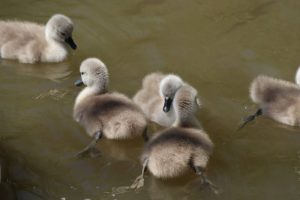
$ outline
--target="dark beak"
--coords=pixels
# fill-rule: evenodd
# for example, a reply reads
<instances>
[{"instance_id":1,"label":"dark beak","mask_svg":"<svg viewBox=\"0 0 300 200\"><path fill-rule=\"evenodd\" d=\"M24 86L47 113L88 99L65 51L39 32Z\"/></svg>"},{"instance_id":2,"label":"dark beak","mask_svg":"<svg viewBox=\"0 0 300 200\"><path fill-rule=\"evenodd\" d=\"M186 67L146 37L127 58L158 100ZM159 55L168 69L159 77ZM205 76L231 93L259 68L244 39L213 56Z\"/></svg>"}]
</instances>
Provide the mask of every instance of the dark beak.
<instances>
[{"instance_id":1,"label":"dark beak","mask_svg":"<svg viewBox=\"0 0 300 200\"><path fill-rule=\"evenodd\" d=\"M76 81L75 81L74 85L75 83L75 86L79 87L83 85L83 81L80 79Z\"/></svg>"},{"instance_id":2,"label":"dark beak","mask_svg":"<svg viewBox=\"0 0 300 200\"><path fill-rule=\"evenodd\" d=\"M164 102L163 111L165 112L169 112L170 109L172 104L173 99L172 99L168 97L166 97Z\"/></svg>"},{"instance_id":3,"label":"dark beak","mask_svg":"<svg viewBox=\"0 0 300 200\"><path fill-rule=\"evenodd\" d=\"M72 37L69 37L65 39L65 42L70 45L70 46L72 49L76 49L77 47L77 46L73 40Z\"/></svg>"}]
</instances>

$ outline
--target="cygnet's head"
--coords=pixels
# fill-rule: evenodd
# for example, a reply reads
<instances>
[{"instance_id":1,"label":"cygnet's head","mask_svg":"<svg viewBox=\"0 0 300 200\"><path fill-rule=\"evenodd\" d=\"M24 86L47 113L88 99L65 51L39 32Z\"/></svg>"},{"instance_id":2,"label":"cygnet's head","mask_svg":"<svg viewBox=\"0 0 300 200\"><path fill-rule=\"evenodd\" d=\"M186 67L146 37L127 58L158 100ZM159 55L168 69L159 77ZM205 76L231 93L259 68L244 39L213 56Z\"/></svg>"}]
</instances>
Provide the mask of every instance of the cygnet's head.
<instances>
[{"instance_id":1,"label":"cygnet's head","mask_svg":"<svg viewBox=\"0 0 300 200\"><path fill-rule=\"evenodd\" d=\"M65 43L69 44L72 49L76 49L78 47L77 46L73 40L72 37L73 27L73 23L70 18L64 15L60 14L56 14L52 16L47 23L46 26L45 32L47 40L53 40L61 43Z\"/></svg>"},{"instance_id":2,"label":"cygnet's head","mask_svg":"<svg viewBox=\"0 0 300 200\"><path fill-rule=\"evenodd\" d=\"M161 80L159 87L159 91L161 96L164 100L164 104L163 109L164 112L168 112L170 109L175 95L177 91L181 86L182 88L183 83L182 79L178 76L172 74L167 76Z\"/></svg>"},{"instance_id":3,"label":"cygnet's head","mask_svg":"<svg viewBox=\"0 0 300 200\"><path fill-rule=\"evenodd\" d=\"M108 83L108 71L104 63L100 60L96 58L88 58L81 63L80 68L81 80L76 81L74 85L79 86L83 84L87 86L88 87L95 87L101 91L105 91L107 89Z\"/></svg>"},{"instance_id":4,"label":"cygnet's head","mask_svg":"<svg viewBox=\"0 0 300 200\"><path fill-rule=\"evenodd\" d=\"M200 101L198 97L198 93L196 89L188 85L185 85L181 87L176 93L173 104L174 109L177 114L177 119L175 120L182 122L186 119L189 119L189 117L195 115L201 105Z\"/></svg>"},{"instance_id":5,"label":"cygnet's head","mask_svg":"<svg viewBox=\"0 0 300 200\"><path fill-rule=\"evenodd\" d=\"M300 66L299 66L297 71L296 73L295 80L296 78L296 82L299 86L300 84Z\"/></svg>"}]
</instances>

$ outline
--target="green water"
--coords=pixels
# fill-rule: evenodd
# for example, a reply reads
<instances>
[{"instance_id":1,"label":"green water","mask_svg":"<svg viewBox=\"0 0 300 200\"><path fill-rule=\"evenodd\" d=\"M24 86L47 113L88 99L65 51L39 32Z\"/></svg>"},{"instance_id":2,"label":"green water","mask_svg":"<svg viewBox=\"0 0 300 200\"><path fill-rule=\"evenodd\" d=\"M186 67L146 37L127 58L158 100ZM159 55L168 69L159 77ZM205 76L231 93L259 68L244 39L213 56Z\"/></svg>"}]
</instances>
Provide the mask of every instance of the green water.
<instances>
[{"instance_id":1,"label":"green water","mask_svg":"<svg viewBox=\"0 0 300 200\"><path fill-rule=\"evenodd\" d=\"M258 74L264 74L288 80L294 81L295 72L300 62L299 54L300 50L300 0L280 0L229 0L225 1L209 0L107 0L70 1L64 0L41 1L0 0L0 19L20 19L44 23L53 13L63 13L72 18L75 25L74 38L78 45L78 50L72 52L67 61L57 64L46 64L26 65L11 61L0 60L0 121L0 154L2 166L2 184L0 188L1 199L93 199L129 200L136 199L151 199L160 200L179 199L266 200L296 200L300 199L300 129L282 125L262 117L239 132L235 131L243 117L255 111L256 107L250 100L248 94L249 83ZM183 181L171 182L158 181L148 174L145 179L145 187L138 191L123 191L119 187L131 184L141 170L138 158L143 144L140 140L125 142L115 142L104 140L98 143L103 155L96 159L74 159L73 155L90 141L84 130L72 120L72 109L75 98L79 90L72 85L79 75L78 70L80 62L87 57L99 57L107 64L110 74L110 89L119 91L131 96L139 89L143 76L154 71L170 72L178 74L197 89L203 103L203 108L197 116L216 145L208 167L208 176L222 191L218 196L203 188L186 191Z\"/></svg>"}]
</instances>

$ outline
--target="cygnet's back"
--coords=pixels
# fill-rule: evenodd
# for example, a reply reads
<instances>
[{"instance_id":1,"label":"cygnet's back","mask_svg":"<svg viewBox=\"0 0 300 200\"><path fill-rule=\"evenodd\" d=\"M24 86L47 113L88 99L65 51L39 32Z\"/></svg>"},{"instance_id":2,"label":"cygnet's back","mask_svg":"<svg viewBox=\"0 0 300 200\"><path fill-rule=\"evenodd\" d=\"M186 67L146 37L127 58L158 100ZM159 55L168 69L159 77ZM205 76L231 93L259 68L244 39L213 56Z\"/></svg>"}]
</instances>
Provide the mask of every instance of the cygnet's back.
<instances>
[{"instance_id":1,"label":"cygnet's back","mask_svg":"<svg viewBox=\"0 0 300 200\"><path fill-rule=\"evenodd\" d=\"M41 25L34 23L29 22L9 21L0 21L0 36L1 34L0 41L0 47L6 42L18 39L25 41L36 39L42 42L45 42L45 38L43 36L45 29L43 25Z\"/></svg>"},{"instance_id":2,"label":"cygnet's back","mask_svg":"<svg viewBox=\"0 0 300 200\"><path fill-rule=\"evenodd\" d=\"M144 150L142 157L142 162L148 159L147 163L148 162L147 166L149 170L155 177L162 178L170 178L177 177L189 171L194 170L194 167L199 167L204 170L208 162L210 154L212 153L213 148L213 144L209 137L204 131L199 129L191 128L172 127L165 130L161 132L155 133L155 136L147 144Z\"/></svg>"},{"instance_id":3,"label":"cygnet's back","mask_svg":"<svg viewBox=\"0 0 300 200\"><path fill-rule=\"evenodd\" d=\"M132 103L130 99L126 96L122 94L115 92L110 93L106 93L99 95L89 97L85 99L74 107L74 117L81 125L85 127L87 132L91 137L95 133L101 128L103 134L106 138L113 139L122 139L131 138L142 135L146 128L147 123L144 115L138 107Z\"/></svg>"},{"instance_id":4,"label":"cygnet's back","mask_svg":"<svg viewBox=\"0 0 300 200\"><path fill-rule=\"evenodd\" d=\"M184 84L180 77L172 74L164 75L160 73L153 73L146 76L143 80L142 89L137 92L133 99L134 102L141 107L147 118L163 126L168 127L172 125L175 120L175 116L173 106L173 101L176 91Z\"/></svg>"},{"instance_id":5,"label":"cygnet's back","mask_svg":"<svg viewBox=\"0 0 300 200\"><path fill-rule=\"evenodd\" d=\"M161 80L166 76L161 73L157 72L154 73L152 73L145 76L142 83L142 88L137 92L133 98L133 101L139 105L140 105L144 105L140 106L145 113L148 113L149 108L147 106L143 106L150 104L149 103L154 97L159 95L159 84Z\"/></svg>"},{"instance_id":6,"label":"cygnet's back","mask_svg":"<svg viewBox=\"0 0 300 200\"><path fill-rule=\"evenodd\" d=\"M260 109L262 110L262 114L267 116L275 120L288 125L296 126L300 126L300 86L296 84L290 82L261 75L254 79L250 87L250 96L252 100L260 105Z\"/></svg>"}]
</instances>

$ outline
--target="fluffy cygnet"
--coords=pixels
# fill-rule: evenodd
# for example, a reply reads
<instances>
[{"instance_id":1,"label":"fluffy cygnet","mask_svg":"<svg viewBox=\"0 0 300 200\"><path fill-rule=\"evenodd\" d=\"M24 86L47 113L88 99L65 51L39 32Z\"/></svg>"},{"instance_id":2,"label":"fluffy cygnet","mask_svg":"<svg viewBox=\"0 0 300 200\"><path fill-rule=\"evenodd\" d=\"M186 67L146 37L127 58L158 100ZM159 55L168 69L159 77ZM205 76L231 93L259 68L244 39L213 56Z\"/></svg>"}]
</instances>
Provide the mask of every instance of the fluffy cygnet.
<instances>
[{"instance_id":1,"label":"fluffy cygnet","mask_svg":"<svg viewBox=\"0 0 300 200\"><path fill-rule=\"evenodd\" d=\"M54 14L49 20L46 25L46 26L31 22L11 21L0 21L0 57L6 59L16 59L20 62L25 63L48 62L59 62L64 60L67 56L68 52L67 48L67 44L71 46L72 50L78 48L72 38L73 27L73 23L70 18L61 14Z\"/></svg>"},{"instance_id":2,"label":"fluffy cygnet","mask_svg":"<svg viewBox=\"0 0 300 200\"><path fill-rule=\"evenodd\" d=\"M260 106L256 113L247 117L241 127L245 126L249 122L255 119L257 116L262 115L267 116L274 120L282 123L287 125L296 126L300 126L300 86L298 85L300 82L300 70L298 69L296 76L296 82L297 84L283 80L272 78L267 76L261 75L255 78L252 82L250 88L250 96L253 102L257 103Z\"/></svg>"},{"instance_id":3,"label":"fluffy cygnet","mask_svg":"<svg viewBox=\"0 0 300 200\"><path fill-rule=\"evenodd\" d=\"M79 154L81 155L89 151L102 136L109 139L123 139L132 138L136 136L140 136L146 132L147 124L146 118L138 106L133 103L131 99L121 93L113 92L107 92L108 82L108 72L105 64L96 58L88 58L82 62L81 67L80 65L81 80L77 81L76 85L81 85L82 83L86 86L78 95L75 102L73 115L75 120L81 124L86 130L88 134L94 138L92 143Z\"/></svg>"},{"instance_id":4,"label":"fluffy cygnet","mask_svg":"<svg viewBox=\"0 0 300 200\"><path fill-rule=\"evenodd\" d=\"M216 187L206 178L205 171L209 158L213 149L213 144L209 137L204 130L200 129L199 123L195 116L195 112L197 111L199 106L198 103L197 91L190 86L184 85L176 92L174 100L174 108L176 119L172 127L154 134L145 147L141 157L141 161L143 165L142 175L138 177L132 186L132 188L138 188L143 186L143 176L146 169L148 169L152 175L158 178L174 178L183 175L190 170L194 170L197 175L201 176L203 183L206 183L213 187Z\"/></svg>"},{"instance_id":5,"label":"fluffy cygnet","mask_svg":"<svg viewBox=\"0 0 300 200\"><path fill-rule=\"evenodd\" d=\"M145 114L150 120L159 124L162 126L169 127L174 123L175 119L175 115L174 111L173 104L174 97L178 89L185 84L179 76L171 74L164 75L160 73L152 73L148 75L143 79L142 89L139 90L133 98L134 102L139 105Z\"/></svg>"}]
</instances>

